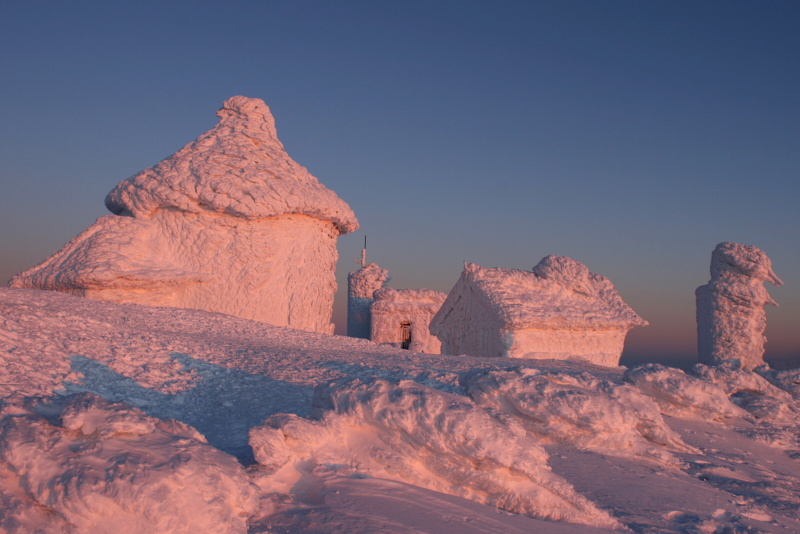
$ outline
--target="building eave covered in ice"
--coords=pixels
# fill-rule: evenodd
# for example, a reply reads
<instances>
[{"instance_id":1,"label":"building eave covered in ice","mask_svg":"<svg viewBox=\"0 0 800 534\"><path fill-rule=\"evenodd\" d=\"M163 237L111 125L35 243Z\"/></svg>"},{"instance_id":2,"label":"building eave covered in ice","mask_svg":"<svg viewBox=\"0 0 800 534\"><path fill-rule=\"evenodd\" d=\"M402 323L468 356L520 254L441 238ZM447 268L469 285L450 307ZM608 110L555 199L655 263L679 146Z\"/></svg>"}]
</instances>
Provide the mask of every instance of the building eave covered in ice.
<instances>
[{"instance_id":1,"label":"building eave covered in ice","mask_svg":"<svg viewBox=\"0 0 800 534\"><path fill-rule=\"evenodd\" d=\"M473 264L466 264L461 276L431 323L431 332L442 341L442 352L478 356L524 358L586 359L602 365L618 365L627 331L634 326L644 326L649 324L623 302L608 278L590 272L583 264L565 257L547 256L531 271L497 268L486 268Z\"/></svg>"}]
</instances>

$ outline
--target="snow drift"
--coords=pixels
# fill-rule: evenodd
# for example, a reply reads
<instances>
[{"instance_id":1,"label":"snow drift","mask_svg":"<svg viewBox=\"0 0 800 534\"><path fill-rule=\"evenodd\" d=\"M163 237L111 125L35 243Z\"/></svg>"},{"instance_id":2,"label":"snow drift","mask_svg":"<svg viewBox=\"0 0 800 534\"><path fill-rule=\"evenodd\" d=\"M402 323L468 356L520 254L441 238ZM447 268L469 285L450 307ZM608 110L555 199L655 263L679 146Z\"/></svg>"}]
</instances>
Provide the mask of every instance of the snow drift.
<instances>
[{"instance_id":1,"label":"snow drift","mask_svg":"<svg viewBox=\"0 0 800 534\"><path fill-rule=\"evenodd\" d=\"M243 469L234 458L206 444L205 439L192 428L178 421L154 419L123 403L111 403L88 393L66 397L18 397L5 400L0 407L0 480L4 489L0 501L5 501L4 513L0 515L0 530L26 532L92 532L143 533L247 532L247 517L257 508L256 487L250 483Z\"/></svg>"},{"instance_id":2,"label":"snow drift","mask_svg":"<svg viewBox=\"0 0 800 534\"><path fill-rule=\"evenodd\" d=\"M489 371L481 370L468 373L462 380L468 393L475 402L518 418L527 431L545 443L565 444L610 455L625 457L638 457L673 464L678 462L667 450L694 453L696 449L685 444L678 435L666 425L655 402L632 386L599 379L588 373L552 373L534 369L517 368L506 371Z\"/></svg>"},{"instance_id":3,"label":"snow drift","mask_svg":"<svg viewBox=\"0 0 800 534\"><path fill-rule=\"evenodd\" d=\"M394 383L374 378L368 381L350 380L317 388L315 404L321 411L317 421L290 415L276 415L251 431L251 444L257 461L272 472L271 477L287 491L319 466L341 470L351 476L369 476L397 480L441 492L467 498L514 512L541 518L569 521L610 528L619 526L618 522L574 491L569 483L551 472L547 465L548 455L539 443L511 418L499 419L465 399L408 381Z\"/></svg>"}]
</instances>

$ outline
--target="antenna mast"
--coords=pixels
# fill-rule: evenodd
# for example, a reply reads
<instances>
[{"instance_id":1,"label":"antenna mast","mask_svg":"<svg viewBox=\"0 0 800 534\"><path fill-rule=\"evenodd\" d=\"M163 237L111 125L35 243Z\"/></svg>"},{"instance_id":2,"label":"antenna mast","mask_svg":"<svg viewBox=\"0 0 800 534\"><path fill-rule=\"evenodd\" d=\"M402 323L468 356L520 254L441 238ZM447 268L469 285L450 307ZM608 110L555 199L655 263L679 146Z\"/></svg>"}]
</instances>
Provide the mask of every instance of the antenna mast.
<instances>
[{"instance_id":1,"label":"antenna mast","mask_svg":"<svg viewBox=\"0 0 800 534\"><path fill-rule=\"evenodd\" d=\"M363 268L367 266L366 259L367 238L365 234L364 241L364 246L361 253L361 259L356 259L355 262L360 265Z\"/></svg>"}]
</instances>

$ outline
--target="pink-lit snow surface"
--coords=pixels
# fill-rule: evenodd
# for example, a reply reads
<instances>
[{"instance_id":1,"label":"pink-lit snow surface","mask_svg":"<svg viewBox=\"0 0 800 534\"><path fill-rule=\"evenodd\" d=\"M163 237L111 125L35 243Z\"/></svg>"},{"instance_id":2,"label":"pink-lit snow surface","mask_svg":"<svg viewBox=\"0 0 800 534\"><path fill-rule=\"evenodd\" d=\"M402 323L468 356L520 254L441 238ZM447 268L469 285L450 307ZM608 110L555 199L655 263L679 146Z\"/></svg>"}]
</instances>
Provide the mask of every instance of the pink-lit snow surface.
<instances>
[{"instance_id":1,"label":"pink-lit snow surface","mask_svg":"<svg viewBox=\"0 0 800 534\"><path fill-rule=\"evenodd\" d=\"M280 532L579 533L625 531L646 533L800 532L800 371L743 371L730 367L697 367L692 374L654 364L626 370L563 361L494 359L420 354L378 346L368 341L297 331L208 312L93 301L54 292L1 288L0 305L0 532Z\"/></svg>"}]
</instances>

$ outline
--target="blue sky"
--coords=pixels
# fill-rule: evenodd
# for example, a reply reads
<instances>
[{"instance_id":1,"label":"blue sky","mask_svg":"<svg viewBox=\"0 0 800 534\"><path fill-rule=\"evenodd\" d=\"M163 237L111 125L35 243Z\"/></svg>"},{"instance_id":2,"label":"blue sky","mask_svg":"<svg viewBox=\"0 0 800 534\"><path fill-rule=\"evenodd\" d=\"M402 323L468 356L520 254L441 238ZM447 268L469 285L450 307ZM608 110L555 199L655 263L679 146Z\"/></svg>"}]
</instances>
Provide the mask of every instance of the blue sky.
<instances>
[{"instance_id":1,"label":"blue sky","mask_svg":"<svg viewBox=\"0 0 800 534\"><path fill-rule=\"evenodd\" d=\"M765 249L786 286L769 290L782 307L768 310L768 357L800 356L800 151L800 6L797 2L593 1L288 2L4 2L0 12L0 184L0 280L45 259L106 211L102 199L119 181L165 158L214 125L220 102L236 93L265 99L275 115L279 136L291 156L352 205L363 228L340 239L340 290L367 234L370 259L391 270L394 287L426 287L448 292L466 260L484 265L528 269L548 254L568 255L611 279L627 302L652 324L630 334L625 360L688 361L695 357L694 288L708 281L709 254L720 241L736 241ZM338 300L334 318L344 327L343 300Z\"/></svg>"}]
</instances>

